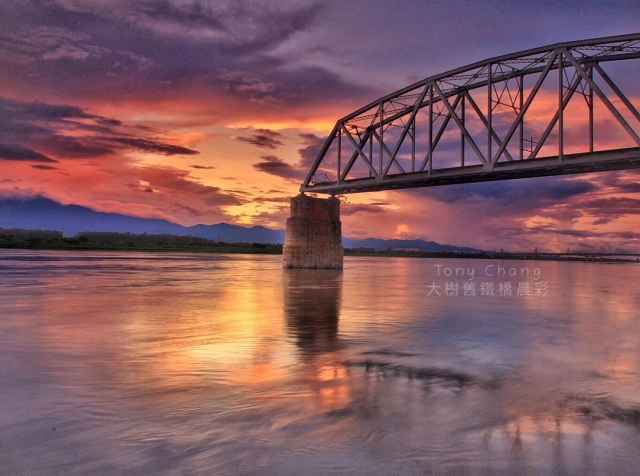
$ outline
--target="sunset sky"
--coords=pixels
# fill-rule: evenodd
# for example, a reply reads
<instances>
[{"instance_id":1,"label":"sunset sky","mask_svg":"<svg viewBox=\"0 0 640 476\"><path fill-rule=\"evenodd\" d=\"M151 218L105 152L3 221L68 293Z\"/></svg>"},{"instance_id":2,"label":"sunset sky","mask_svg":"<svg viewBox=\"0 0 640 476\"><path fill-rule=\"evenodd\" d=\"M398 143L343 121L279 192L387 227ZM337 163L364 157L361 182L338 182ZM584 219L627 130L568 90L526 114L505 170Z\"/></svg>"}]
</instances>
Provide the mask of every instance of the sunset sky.
<instances>
[{"instance_id":1,"label":"sunset sky","mask_svg":"<svg viewBox=\"0 0 640 476\"><path fill-rule=\"evenodd\" d=\"M65 204L83 205L94 210L165 219L184 225L230 223L284 228L290 197L294 195L336 120L377 98L426 77L490 57L559 42L640 32L640 4L637 0L583 1L467 0L436 1L250 0L1 0L0 13L0 198L44 196ZM636 170L587 176L521 180L486 184L349 195L342 209L343 234L350 237L415 238L486 249L563 251L567 248L640 250L640 174ZM634 74L623 73L616 79L637 107L640 103L639 63L631 61Z\"/></svg>"}]
</instances>

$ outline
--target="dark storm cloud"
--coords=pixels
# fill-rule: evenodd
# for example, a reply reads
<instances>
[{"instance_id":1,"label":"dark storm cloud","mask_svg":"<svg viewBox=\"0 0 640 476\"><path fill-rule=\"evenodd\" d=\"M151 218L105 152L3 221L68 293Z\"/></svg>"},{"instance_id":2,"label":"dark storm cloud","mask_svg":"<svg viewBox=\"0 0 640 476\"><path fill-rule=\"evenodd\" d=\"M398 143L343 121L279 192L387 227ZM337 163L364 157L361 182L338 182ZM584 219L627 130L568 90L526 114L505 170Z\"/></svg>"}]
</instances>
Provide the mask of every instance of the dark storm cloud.
<instances>
[{"instance_id":1,"label":"dark storm cloud","mask_svg":"<svg viewBox=\"0 0 640 476\"><path fill-rule=\"evenodd\" d=\"M291 118L292 110L311 108L303 114L312 114L314 109L319 112L328 108L340 108L346 113L350 109L354 109L384 93L385 92L369 85L346 79L340 75L323 67L293 64L283 60L255 56L239 65L222 68L216 71L202 72L198 77L186 71L185 82L203 89L210 89L215 85L225 97L236 99L260 114L267 110L271 113L284 114L287 119Z\"/></svg>"},{"instance_id":2,"label":"dark storm cloud","mask_svg":"<svg viewBox=\"0 0 640 476\"><path fill-rule=\"evenodd\" d=\"M23 65L37 61L78 60L85 63L92 62L93 68L114 70L114 65L143 68L162 64L161 70L182 70L186 67L197 66L200 70L210 65L216 68L235 63L250 56L259 56L276 47L297 33L308 29L316 20L323 7L323 1L287 7L266 1L201 1L155 0L142 1L130 0L95 1L91 2L68 0L41 1L33 0L29 2L8 0L0 4L0 15L6 19L0 38L0 44L7 60Z\"/></svg>"},{"instance_id":3,"label":"dark storm cloud","mask_svg":"<svg viewBox=\"0 0 640 476\"><path fill-rule=\"evenodd\" d=\"M22 121L42 120L45 121L57 121L73 119L100 119L104 121L108 119L87 113L79 107L66 105L56 105L37 102L22 102L5 98L0 98L0 111L3 116L11 114L18 115Z\"/></svg>"},{"instance_id":4,"label":"dark storm cloud","mask_svg":"<svg viewBox=\"0 0 640 476\"><path fill-rule=\"evenodd\" d=\"M162 189L165 191L179 192L181 194L190 195L199 198L204 204L217 207L224 206L239 205L243 203L243 198L227 192L218 187L211 186L192 181L189 172L169 167L147 167L135 169L136 177L147 182L155 189Z\"/></svg>"},{"instance_id":5,"label":"dark storm cloud","mask_svg":"<svg viewBox=\"0 0 640 476\"><path fill-rule=\"evenodd\" d=\"M267 129L256 129L256 134L254 134L250 137L237 137L236 140L253 145L260 148L275 149L279 146L285 144L279 139L284 136L280 133Z\"/></svg>"},{"instance_id":6,"label":"dark storm cloud","mask_svg":"<svg viewBox=\"0 0 640 476\"><path fill-rule=\"evenodd\" d=\"M25 2L8 0L0 3L0 18L4 19L0 33L0 62L4 59L1 77L10 85L40 92L41 97L51 97L95 100L99 98L144 101L155 101L166 98L202 102L202 98L226 97L245 102L250 99L256 107L263 104L282 108L302 105L325 104L328 100L361 102L358 98L373 98L375 94L367 88L356 85L324 67L305 65L269 53L298 33L307 32L319 22L325 2L309 2L297 5L277 5L267 1L141 1L121 0L88 2L71 0ZM96 121L96 125L112 127L118 124ZM235 114L247 114L246 110L235 110Z\"/></svg>"},{"instance_id":7,"label":"dark storm cloud","mask_svg":"<svg viewBox=\"0 0 640 476\"><path fill-rule=\"evenodd\" d=\"M200 153L194 150L179 146L159 142L152 140L139 138L119 137L100 137L96 140L114 143L125 147L126 148L132 148L144 151L167 156L178 155L196 155Z\"/></svg>"},{"instance_id":8,"label":"dark storm cloud","mask_svg":"<svg viewBox=\"0 0 640 476\"><path fill-rule=\"evenodd\" d=\"M78 107L65 105L57 105L33 102L23 102L0 97L0 139L6 143L0 150L0 158L7 160L28 160L42 162L56 162L48 156L31 149L31 145L59 158L97 158L124 151L137 150L166 156L179 155L196 155L197 151L174 144L169 144L151 137L141 137L140 129L123 125L121 121L92 114ZM82 132L77 135L72 132Z\"/></svg>"},{"instance_id":9,"label":"dark storm cloud","mask_svg":"<svg viewBox=\"0 0 640 476\"><path fill-rule=\"evenodd\" d=\"M9 144L0 144L0 160L21 161L42 162L55 163L56 161L40 153L25 147L19 145Z\"/></svg>"},{"instance_id":10,"label":"dark storm cloud","mask_svg":"<svg viewBox=\"0 0 640 476\"><path fill-rule=\"evenodd\" d=\"M272 48L299 31L307 29L316 19L325 2L315 2L290 7L276 6L272 2L251 0L215 1L142 0L82 1L69 0L31 1L6 0L0 10L7 19L20 19L28 25L43 25L49 30L33 38L28 44L46 47L65 45L76 47L78 42L92 39L91 31L116 26L123 30L127 30L156 37L187 38L203 43L234 55L245 54ZM15 22L7 23L7 27L15 27ZM67 29L71 24L74 29Z\"/></svg>"},{"instance_id":11,"label":"dark storm cloud","mask_svg":"<svg viewBox=\"0 0 640 476\"><path fill-rule=\"evenodd\" d=\"M592 224L595 225L603 225L621 217L631 215L640 215L640 199L624 197L610 197L606 198L597 198L576 203L576 207L597 218Z\"/></svg>"},{"instance_id":12,"label":"dark storm cloud","mask_svg":"<svg viewBox=\"0 0 640 476\"><path fill-rule=\"evenodd\" d=\"M389 91L377 89L369 85L349 82L336 73L321 67L300 66L295 68L277 69L267 72L265 77L278 86L277 90L270 93L279 99L288 101L293 106L312 103L324 104L329 101L343 106L350 103L354 109L363 105L366 100L373 100Z\"/></svg>"},{"instance_id":13,"label":"dark storm cloud","mask_svg":"<svg viewBox=\"0 0 640 476\"><path fill-rule=\"evenodd\" d=\"M366 213L369 214L378 214L384 212L385 210L384 208L378 205L374 204L353 204L345 203L341 208L341 214L347 216Z\"/></svg>"},{"instance_id":14,"label":"dark storm cloud","mask_svg":"<svg viewBox=\"0 0 640 476\"><path fill-rule=\"evenodd\" d=\"M530 219L534 217L542 217L546 220L552 220L555 224L550 226L550 232L556 227L567 226L575 220L587 216L593 210L582 204L597 197L600 189L596 181L562 177L544 177L538 178L435 187L397 192L403 200L420 200L427 197L448 205L451 215L447 220L448 226L464 229L471 225L481 227L482 233L505 240L511 237L516 241L520 240L517 230L531 229ZM438 216L437 206L433 210L434 216ZM546 229L536 228L541 233ZM516 231L510 233L511 228ZM606 212L603 208L603 217Z\"/></svg>"},{"instance_id":15,"label":"dark storm cloud","mask_svg":"<svg viewBox=\"0 0 640 476\"><path fill-rule=\"evenodd\" d=\"M274 7L273 3L249 1L215 2L196 1L188 2L178 2L166 0L140 2L139 7L128 1L132 14L146 16L154 21L146 23L145 27L158 31L169 32L175 35L190 35L193 28L199 28L202 41L211 42L222 51L234 55L244 55L273 48L297 32L307 29L315 20L318 13L322 8L322 2L285 9Z\"/></svg>"},{"instance_id":16,"label":"dark storm cloud","mask_svg":"<svg viewBox=\"0 0 640 476\"><path fill-rule=\"evenodd\" d=\"M605 174L602 178L601 183L609 187L612 187L615 191L623 193L636 193L640 192L640 170L628 170L626 171L612 172Z\"/></svg>"},{"instance_id":17,"label":"dark storm cloud","mask_svg":"<svg viewBox=\"0 0 640 476\"><path fill-rule=\"evenodd\" d=\"M633 191L636 183L632 181L626 182L613 174L608 173L595 175L587 181L558 177L552 177L502 182L501 192L492 197L478 194L474 196L489 204L502 205L500 213L523 216L540 214L563 221L570 220L583 216L595 217L591 225L604 225L625 216L640 215L640 200L635 198L602 196L603 187L607 185L611 186L610 193L629 193ZM491 193L493 187L486 187L485 192ZM519 182L524 182L522 187L518 188Z\"/></svg>"},{"instance_id":18,"label":"dark storm cloud","mask_svg":"<svg viewBox=\"0 0 640 476\"><path fill-rule=\"evenodd\" d=\"M31 167L35 169L44 170L60 170L59 168L45 165L32 165Z\"/></svg>"},{"instance_id":19,"label":"dark storm cloud","mask_svg":"<svg viewBox=\"0 0 640 476\"><path fill-rule=\"evenodd\" d=\"M300 158L299 162L294 165L289 164L276 156L270 155L261 156L262 161L257 163L252 164L253 168L260 171L292 181L298 182L305 179L318 154L320 149L326 140L311 133L304 133L298 135L305 147L298 150Z\"/></svg>"},{"instance_id":20,"label":"dark storm cloud","mask_svg":"<svg viewBox=\"0 0 640 476\"><path fill-rule=\"evenodd\" d=\"M326 138L319 137L311 133L304 133L299 135L303 142L304 147L298 150L301 159L300 163L302 167L311 168L315 161L320 151L326 140Z\"/></svg>"},{"instance_id":21,"label":"dark storm cloud","mask_svg":"<svg viewBox=\"0 0 640 476\"><path fill-rule=\"evenodd\" d=\"M189 165L190 168L206 170L210 170L215 169L217 168L213 166L192 165Z\"/></svg>"},{"instance_id":22,"label":"dark storm cloud","mask_svg":"<svg viewBox=\"0 0 640 476\"><path fill-rule=\"evenodd\" d=\"M252 199L252 202L257 203L284 203L289 204L291 199L291 197L286 195L282 196L272 197L267 197L259 196Z\"/></svg>"},{"instance_id":23,"label":"dark storm cloud","mask_svg":"<svg viewBox=\"0 0 640 476\"><path fill-rule=\"evenodd\" d=\"M35 140L48 136L55 136L58 129L98 132L105 133L113 133L114 127L120 125L120 121L90 114L78 107L65 105L56 105L37 102L24 102L0 97L0 139L16 141Z\"/></svg>"},{"instance_id":24,"label":"dark storm cloud","mask_svg":"<svg viewBox=\"0 0 640 476\"><path fill-rule=\"evenodd\" d=\"M297 32L308 28L315 20L323 6L323 2L315 2L291 7L275 6L273 2L252 0L214 1L193 0L189 1L165 0L114 0L110 2L86 2L65 0L48 3L48 8L62 16L70 13L96 23L115 24L142 32L172 38L185 38L204 43L222 52L234 55L248 54L273 48Z\"/></svg>"},{"instance_id":25,"label":"dark storm cloud","mask_svg":"<svg viewBox=\"0 0 640 476\"><path fill-rule=\"evenodd\" d=\"M600 225L605 225L611 222L612 220L612 218L607 217L605 218L600 218L596 220L594 220L591 224L595 226Z\"/></svg>"},{"instance_id":26,"label":"dark storm cloud","mask_svg":"<svg viewBox=\"0 0 640 476\"><path fill-rule=\"evenodd\" d=\"M55 130L59 128L104 132L109 133L113 132L112 126L120 125L120 121L90 114L78 107L73 106L48 104L39 102L24 102L0 97L0 138L7 139L36 139L43 136L55 134Z\"/></svg>"},{"instance_id":27,"label":"dark storm cloud","mask_svg":"<svg viewBox=\"0 0 640 476\"><path fill-rule=\"evenodd\" d=\"M276 176L291 180L302 180L306 175L304 171L292 166L276 156L268 155L260 157L264 160L260 162L252 164L252 167L257 170Z\"/></svg>"},{"instance_id":28,"label":"dark storm cloud","mask_svg":"<svg viewBox=\"0 0 640 476\"><path fill-rule=\"evenodd\" d=\"M615 239L636 240L640 238L640 232L630 231L607 231L601 232L589 230L579 230L558 228L545 225L541 225L536 227L531 227L524 229L512 230L515 234L524 232L529 234L546 233L568 236L576 238L600 238Z\"/></svg>"},{"instance_id":29,"label":"dark storm cloud","mask_svg":"<svg viewBox=\"0 0 640 476\"><path fill-rule=\"evenodd\" d=\"M200 1L180 5L168 0L155 0L153 1L141 1L138 6L131 4L132 9L136 9L141 13L155 19L192 27L200 27L211 28L215 30L224 30L224 24L223 20L217 17L214 12L212 6Z\"/></svg>"},{"instance_id":30,"label":"dark storm cloud","mask_svg":"<svg viewBox=\"0 0 640 476\"><path fill-rule=\"evenodd\" d=\"M85 158L98 158L107 156L116 153L116 148L114 145L97 140L92 137L74 137L52 132L51 133L40 135L34 139L41 147L46 149L50 153L60 158L78 159Z\"/></svg>"},{"instance_id":31,"label":"dark storm cloud","mask_svg":"<svg viewBox=\"0 0 640 476\"><path fill-rule=\"evenodd\" d=\"M525 179L455 185L421 190L422 194L432 197L439 201L448 203L463 202L476 202L480 200L500 201L512 203L525 203L534 206L542 204L546 205L550 202L563 201L575 196L595 191L597 187L592 183L584 181L573 180L561 177L548 177L542 178Z\"/></svg>"}]
</instances>

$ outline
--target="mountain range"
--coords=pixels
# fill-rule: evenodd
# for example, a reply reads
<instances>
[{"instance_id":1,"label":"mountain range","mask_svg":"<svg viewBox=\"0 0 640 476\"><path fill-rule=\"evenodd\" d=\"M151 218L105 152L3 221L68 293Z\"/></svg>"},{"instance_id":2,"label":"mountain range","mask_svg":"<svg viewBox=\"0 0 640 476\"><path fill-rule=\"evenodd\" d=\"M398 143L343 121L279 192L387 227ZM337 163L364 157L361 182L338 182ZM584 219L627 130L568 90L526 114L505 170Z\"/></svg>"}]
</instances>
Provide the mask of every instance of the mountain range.
<instances>
[{"instance_id":1,"label":"mountain range","mask_svg":"<svg viewBox=\"0 0 640 476\"><path fill-rule=\"evenodd\" d=\"M64 205L44 197L36 197L25 199L0 199L0 228L16 228L60 231L67 236L75 236L80 232L101 231L106 232L162 234L169 234L181 236L192 236L230 243L284 243L285 234L284 230L275 230L260 226L246 227L224 223L209 225L198 225L187 227L162 219L140 218L122 214L99 212L77 205ZM347 248L361 247L379 249L414 249L426 251L480 251L475 249L441 244L432 241L367 238L361 240L343 237L343 245Z\"/></svg>"}]
</instances>

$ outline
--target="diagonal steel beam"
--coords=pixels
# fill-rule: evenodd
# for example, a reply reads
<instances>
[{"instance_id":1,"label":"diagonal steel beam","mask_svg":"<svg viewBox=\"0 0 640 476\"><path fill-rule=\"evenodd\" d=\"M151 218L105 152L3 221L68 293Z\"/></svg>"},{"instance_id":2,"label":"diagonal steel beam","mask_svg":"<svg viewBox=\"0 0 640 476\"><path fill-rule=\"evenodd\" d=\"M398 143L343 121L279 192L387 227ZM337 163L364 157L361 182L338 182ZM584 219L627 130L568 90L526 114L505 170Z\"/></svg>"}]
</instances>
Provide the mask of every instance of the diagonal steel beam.
<instances>
[{"instance_id":1,"label":"diagonal steel beam","mask_svg":"<svg viewBox=\"0 0 640 476\"><path fill-rule=\"evenodd\" d=\"M544 145L549 135L561 117L561 111L565 109L581 81L581 77L578 75L570 86L566 96L562 100L561 106L558 108L551 121L548 125L535 148L527 159L534 159ZM563 154L558 154L561 159Z\"/></svg>"},{"instance_id":2,"label":"diagonal steel beam","mask_svg":"<svg viewBox=\"0 0 640 476\"><path fill-rule=\"evenodd\" d=\"M478 157L482 163L488 163L484 156L479 149L475 142L462 123L460 119L457 115L446 97L438 85L435 82L434 85L435 89L438 94L448 110L450 114L468 141Z\"/></svg>"},{"instance_id":3,"label":"diagonal steel beam","mask_svg":"<svg viewBox=\"0 0 640 476\"><path fill-rule=\"evenodd\" d=\"M313 176L316 172L325 155L337 134L339 129L339 124L336 124L324 144L321 150L305 180L299 190L301 190L309 185Z\"/></svg>"},{"instance_id":4,"label":"diagonal steel beam","mask_svg":"<svg viewBox=\"0 0 640 476\"><path fill-rule=\"evenodd\" d=\"M344 125L345 124L341 124L341 127L344 133L363 160L366 164L373 175L378 179L379 175L375 170L371 163L364 153L361 148L356 142Z\"/></svg>"},{"instance_id":5,"label":"diagonal steel beam","mask_svg":"<svg viewBox=\"0 0 640 476\"><path fill-rule=\"evenodd\" d=\"M391 159L389 162L382 175L387 175L389 167L390 167L391 163L394 163L401 173L406 173L400 163L394 158L392 153L375 130L375 128L372 132L372 136L376 138L381 144L383 149L387 155Z\"/></svg>"},{"instance_id":6,"label":"diagonal steel beam","mask_svg":"<svg viewBox=\"0 0 640 476\"><path fill-rule=\"evenodd\" d=\"M640 114L634 106L611 79L600 66L596 63L593 68L600 74L607 84L616 94L619 98L636 118L636 120L640 121Z\"/></svg>"},{"instance_id":7,"label":"diagonal steel beam","mask_svg":"<svg viewBox=\"0 0 640 476\"><path fill-rule=\"evenodd\" d=\"M534 99L552 67L558 55L558 51L554 51L537 81L531 91L523 107L510 128L494 156L490 158L492 163L496 163L511 139L520 122L523 120L524 116Z\"/></svg>"},{"instance_id":8,"label":"diagonal steel beam","mask_svg":"<svg viewBox=\"0 0 640 476\"><path fill-rule=\"evenodd\" d=\"M350 171L354 164L359 154L356 149L352 154L352 155L347 164L343 170L339 180L341 181L345 180ZM367 141L371 136L370 130L366 130L364 136L360 142L361 149L365 145Z\"/></svg>"},{"instance_id":9,"label":"diagonal steel beam","mask_svg":"<svg viewBox=\"0 0 640 476\"><path fill-rule=\"evenodd\" d=\"M586 74L572 55L567 55L568 58L585 81L591 86L598 97L602 100L605 105L623 127L636 143L640 147L640 138L620 113L602 91L598 85Z\"/></svg>"},{"instance_id":10,"label":"diagonal steel beam","mask_svg":"<svg viewBox=\"0 0 640 476\"><path fill-rule=\"evenodd\" d=\"M469 91L465 91L464 94L468 100L474 110L484 125L484 126L488 128L488 122L486 118L476 103L468 92ZM499 147L502 143L499 137L492 127L491 132L493 138L496 142ZM505 147L504 154L510 162L514 160L511 155Z\"/></svg>"},{"instance_id":11,"label":"diagonal steel beam","mask_svg":"<svg viewBox=\"0 0 640 476\"><path fill-rule=\"evenodd\" d=\"M422 162L419 170L423 171L427 164L432 164L432 160L433 152L437 146L449 123L451 119L451 115L449 112L445 117L445 118L438 131L428 153L425 156ZM460 95L456 97L453 106L454 110L458 105L462 96ZM431 122L431 116L430 119Z\"/></svg>"},{"instance_id":12,"label":"diagonal steel beam","mask_svg":"<svg viewBox=\"0 0 640 476\"><path fill-rule=\"evenodd\" d=\"M425 96L429 88L426 84L419 97L416 101L414 105L409 119L403 129L391 156L388 164L384 171L383 176L388 174L389 170L393 161L394 162L402 169L402 168L396 159L397 154L408 132L411 125L415 119L416 115ZM404 173L404 170L401 171Z\"/></svg>"}]
</instances>

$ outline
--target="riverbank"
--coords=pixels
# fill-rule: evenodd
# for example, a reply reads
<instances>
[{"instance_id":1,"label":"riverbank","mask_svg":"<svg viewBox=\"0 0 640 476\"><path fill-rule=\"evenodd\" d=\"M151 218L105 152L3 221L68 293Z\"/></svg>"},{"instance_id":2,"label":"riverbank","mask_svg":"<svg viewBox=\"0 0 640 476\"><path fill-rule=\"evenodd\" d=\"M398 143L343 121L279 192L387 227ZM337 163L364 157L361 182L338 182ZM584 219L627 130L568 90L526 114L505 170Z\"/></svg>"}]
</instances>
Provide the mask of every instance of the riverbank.
<instances>
[{"instance_id":1,"label":"riverbank","mask_svg":"<svg viewBox=\"0 0 640 476\"><path fill-rule=\"evenodd\" d=\"M564 261L614 263L633 263L640 262L640 254L574 253L543 253L509 252L457 252L423 251L386 250L364 249L345 249L345 256L400 257L427 258L453 258L476 259L516 260L547 261Z\"/></svg>"},{"instance_id":2,"label":"riverbank","mask_svg":"<svg viewBox=\"0 0 640 476\"><path fill-rule=\"evenodd\" d=\"M211 240L190 236L182 236L158 234L142 234L107 232L92 232L80 233L74 237L64 237L59 231L41 230L0 229L0 248L13 249L47 250L126 251L161 252L218 253L282 254L282 245L278 244L248 243L229 243Z\"/></svg>"},{"instance_id":3,"label":"riverbank","mask_svg":"<svg viewBox=\"0 0 640 476\"><path fill-rule=\"evenodd\" d=\"M12 249L47 250L167 252L208 253L282 254L282 244L246 243L229 243L196 237L159 234L142 234L107 232L92 232L80 233L74 237L64 237L61 232L48 230L0 229L0 248ZM360 248L345 248L344 256L377 257L443 258L518 260L563 261L614 263L640 262L640 254L574 253L479 252L420 251L416 250Z\"/></svg>"}]
</instances>

